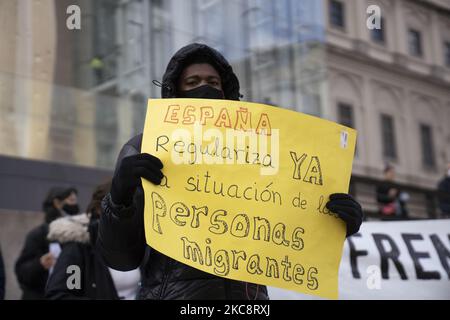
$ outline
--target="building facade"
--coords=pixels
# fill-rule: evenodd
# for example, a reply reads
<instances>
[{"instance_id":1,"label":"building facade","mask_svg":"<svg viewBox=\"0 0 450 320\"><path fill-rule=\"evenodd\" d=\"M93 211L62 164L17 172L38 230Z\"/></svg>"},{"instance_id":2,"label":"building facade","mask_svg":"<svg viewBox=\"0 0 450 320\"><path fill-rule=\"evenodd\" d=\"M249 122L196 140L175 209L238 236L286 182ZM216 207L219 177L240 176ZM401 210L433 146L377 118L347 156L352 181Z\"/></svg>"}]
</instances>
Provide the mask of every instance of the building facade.
<instances>
[{"instance_id":1,"label":"building facade","mask_svg":"<svg viewBox=\"0 0 450 320\"><path fill-rule=\"evenodd\" d=\"M450 1L423 1L389 0L371 1L327 1L326 9L327 25L327 56L329 116L333 119L354 127L358 130L358 144L353 171L355 177L381 179L384 166L388 163L396 168L398 182L408 187L417 187L411 190L410 215L417 218L429 216L430 210L426 190L433 190L446 171L447 164L450 159ZM368 210L376 211L374 188L364 183L358 183L357 194ZM369 6L376 4L381 10L381 30L371 30L365 25L369 15L365 12Z\"/></svg>"}]
</instances>

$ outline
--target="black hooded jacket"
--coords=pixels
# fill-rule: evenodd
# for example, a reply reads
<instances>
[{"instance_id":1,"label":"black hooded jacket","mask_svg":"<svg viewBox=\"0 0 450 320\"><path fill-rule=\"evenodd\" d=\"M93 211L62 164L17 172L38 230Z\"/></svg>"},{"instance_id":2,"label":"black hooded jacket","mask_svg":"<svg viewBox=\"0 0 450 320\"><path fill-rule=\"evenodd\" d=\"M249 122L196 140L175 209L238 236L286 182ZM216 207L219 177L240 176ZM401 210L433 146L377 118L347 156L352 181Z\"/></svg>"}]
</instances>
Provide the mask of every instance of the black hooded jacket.
<instances>
[{"instance_id":1,"label":"black hooded jacket","mask_svg":"<svg viewBox=\"0 0 450 320\"><path fill-rule=\"evenodd\" d=\"M59 244L63 247L46 285L45 298L53 300L82 300L86 299L105 300L115 300L119 299L117 292L110 273L107 267L99 254L95 249L95 241L97 237L98 219L92 219L86 214L59 218L51 223L49 227L48 240ZM75 270L68 272L70 266L78 266L80 271L81 279L79 288L69 288L67 284L71 277L75 276Z\"/></svg>"},{"instance_id":2,"label":"black hooded jacket","mask_svg":"<svg viewBox=\"0 0 450 320\"><path fill-rule=\"evenodd\" d=\"M22 297L23 300L39 300L44 299L44 291L48 276L48 271L40 264L40 257L49 252L49 243L46 238L48 231L48 223L44 223L29 232L26 237L24 245L15 265L15 271L18 282L23 292Z\"/></svg>"},{"instance_id":3,"label":"black hooded jacket","mask_svg":"<svg viewBox=\"0 0 450 320\"><path fill-rule=\"evenodd\" d=\"M55 187L50 190L43 204L43 210L45 214L45 222L31 230L26 237L24 245L16 262L15 267L15 271L18 282L23 292L22 297L23 300L40 300L44 299L45 291L45 286L48 279L49 272L40 264L40 258L49 252L49 242L47 239L49 224L54 220L62 216L62 212L55 208L52 203L55 198L65 199L71 192L76 192L74 188Z\"/></svg>"},{"instance_id":4,"label":"black hooded jacket","mask_svg":"<svg viewBox=\"0 0 450 320\"><path fill-rule=\"evenodd\" d=\"M144 229L144 194L143 189L140 185L135 192L132 205L127 208L113 204L109 193L103 200L97 245L105 260L111 268L124 271L134 269L143 264L143 273L142 285L139 298L144 299L227 299L268 299L267 290L264 286L226 279L193 268L170 258L146 245ZM173 56L168 65L162 84L162 98L172 98L177 97L177 81L183 69L194 61L206 61L212 64L220 74L225 98L229 100L239 100L239 82L230 65L220 53L206 45L198 44L191 44L181 49ZM116 165L116 171L122 159L126 157L140 153L142 138L142 134L134 137L122 147Z\"/></svg>"}]
</instances>

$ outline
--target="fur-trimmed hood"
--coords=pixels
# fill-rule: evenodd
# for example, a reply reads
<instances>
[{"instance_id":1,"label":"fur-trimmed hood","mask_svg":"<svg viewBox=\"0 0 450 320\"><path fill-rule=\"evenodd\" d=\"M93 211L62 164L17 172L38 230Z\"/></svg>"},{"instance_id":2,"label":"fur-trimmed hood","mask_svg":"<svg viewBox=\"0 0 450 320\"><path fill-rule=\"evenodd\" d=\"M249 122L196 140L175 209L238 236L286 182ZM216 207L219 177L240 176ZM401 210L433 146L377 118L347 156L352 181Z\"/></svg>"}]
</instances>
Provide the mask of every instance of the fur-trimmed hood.
<instances>
[{"instance_id":1,"label":"fur-trimmed hood","mask_svg":"<svg viewBox=\"0 0 450 320\"><path fill-rule=\"evenodd\" d=\"M49 232L47 236L49 241L56 241L62 244L69 242L77 242L81 243L86 244L90 243L90 238L91 238L89 230L90 218L86 213L73 216L68 216L57 219L50 223L49 228Z\"/></svg>"}]
</instances>

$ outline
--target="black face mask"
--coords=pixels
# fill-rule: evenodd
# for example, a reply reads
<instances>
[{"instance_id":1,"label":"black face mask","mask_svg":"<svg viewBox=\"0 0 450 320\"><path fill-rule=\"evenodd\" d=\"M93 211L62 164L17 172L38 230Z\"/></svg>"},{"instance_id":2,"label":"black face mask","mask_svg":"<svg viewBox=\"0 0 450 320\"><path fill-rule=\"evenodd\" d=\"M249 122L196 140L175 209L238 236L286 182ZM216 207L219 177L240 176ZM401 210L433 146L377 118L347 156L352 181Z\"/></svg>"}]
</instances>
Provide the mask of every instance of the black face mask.
<instances>
[{"instance_id":1,"label":"black face mask","mask_svg":"<svg viewBox=\"0 0 450 320\"><path fill-rule=\"evenodd\" d=\"M70 215L74 215L79 213L79 206L77 204L73 205L71 205L65 204L62 209L68 214Z\"/></svg>"},{"instance_id":2,"label":"black face mask","mask_svg":"<svg viewBox=\"0 0 450 320\"><path fill-rule=\"evenodd\" d=\"M224 99L224 94L222 91L215 88L209 85L204 85L190 90L184 91L180 91L178 95L179 98L191 98L212 99Z\"/></svg>"}]
</instances>

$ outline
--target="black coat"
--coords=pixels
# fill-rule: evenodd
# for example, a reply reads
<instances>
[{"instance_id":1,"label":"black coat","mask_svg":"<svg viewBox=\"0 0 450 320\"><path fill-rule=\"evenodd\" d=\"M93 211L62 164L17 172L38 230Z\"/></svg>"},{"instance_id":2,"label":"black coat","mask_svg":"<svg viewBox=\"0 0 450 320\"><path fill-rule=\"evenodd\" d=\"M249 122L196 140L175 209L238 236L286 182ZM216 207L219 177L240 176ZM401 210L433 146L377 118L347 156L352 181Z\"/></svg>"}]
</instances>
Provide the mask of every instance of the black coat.
<instances>
[{"instance_id":1,"label":"black coat","mask_svg":"<svg viewBox=\"0 0 450 320\"><path fill-rule=\"evenodd\" d=\"M0 248L0 300L3 300L5 296L5 289L6 281L4 264L1 250Z\"/></svg>"},{"instance_id":2,"label":"black coat","mask_svg":"<svg viewBox=\"0 0 450 320\"><path fill-rule=\"evenodd\" d=\"M90 221L86 214L76 216L61 218L52 222L48 236L50 240L60 243L62 250L59 256L47 283L45 298L55 300L78 300L85 299L108 300L115 300L119 298L109 271L101 256L95 249L94 243L95 243L98 226L98 221ZM69 288L67 282L74 284L74 276L77 271L73 271L67 272L68 268L74 265L79 267L81 279L79 288Z\"/></svg>"},{"instance_id":3,"label":"black coat","mask_svg":"<svg viewBox=\"0 0 450 320\"><path fill-rule=\"evenodd\" d=\"M142 264L144 273L141 290L139 298L146 299L268 299L266 286L251 284L219 277L196 269L170 258L146 245L144 229L144 193L141 186L136 189L132 205L128 208L113 205L109 194L104 198L102 204L102 212L97 243L99 250L110 267L119 270L130 270ZM221 76L226 100L239 100L239 83L227 61L217 52L204 45L194 44L181 49L170 61L163 79L162 98L175 97L176 79L189 61L198 56L211 60ZM142 138L142 133L129 141L124 145L119 155L116 166L116 171L123 158L140 153Z\"/></svg>"},{"instance_id":4,"label":"black coat","mask_svg":"<svg viewBox=\"0 0 450 320\"><path fill-rule=\"evenodd\" d=\"M450 177L447 176L440 181L438 186L439 198L439 206L443 214L450 215Z\"/></svg>"},{"instance_id":5,"label":"black coat","mask_svg":"<svg viewBox=\"0 0 450 320\"><path fill-rule=\"evenodd\" d=\"M389 197L389 191L394 188L398 189L398 186L393 183L389 181L385 181L377 186L376 193L377 198L377 202L380 206L380 210L379 214L383 220L404 220L408 219L408 210L405 202L400 200L399 196L402 191L400 190L398 191L398 195L394 197ZM391 216L386 216L382 214L381 207L391 203L398 203L398 212Z\"/></svg>"},{"instance_id":6,"label":"black coat","mask_svg":"<svg viewBox=\"0 0 450 320\"><path fill-rule=\"evenodd\" d=\"M44 223L29 232L26 238L24 246L15 265L15 271L18 282L23 292L22 299L27 300L35 300L44 299L45 286L48 278L48 271L40 264L40 257L49 252L49 243L47 239L48 228L48 224Z\"/></svg>"},{"instance_id":7,"label":"black coat","mask_svg":"<svg viewBox=\"0 0 450 320\"><path fill-rule=\"evenodd\" d=\"M49 252L49 242L47 239L49 224L55 219L62 216L62 213L57 209L45 202L44 203L45 222L39 226L33 229L27 234L24 245L15 265L15 271L18 282L23 292L22 299L25 300L39 300L44 299L45 291L45 287L48 277L48 271L41 265L40 260L41 257Z\"/></svg>"}]
</instances>

